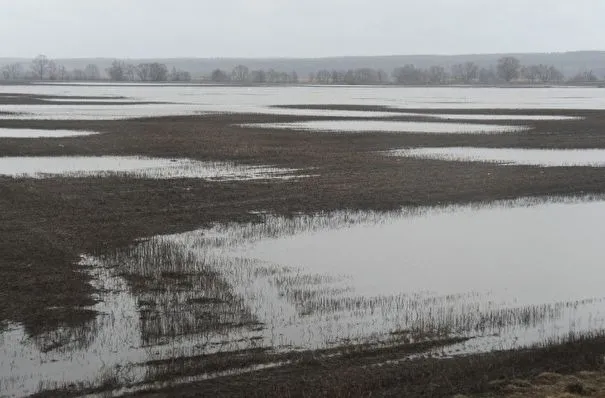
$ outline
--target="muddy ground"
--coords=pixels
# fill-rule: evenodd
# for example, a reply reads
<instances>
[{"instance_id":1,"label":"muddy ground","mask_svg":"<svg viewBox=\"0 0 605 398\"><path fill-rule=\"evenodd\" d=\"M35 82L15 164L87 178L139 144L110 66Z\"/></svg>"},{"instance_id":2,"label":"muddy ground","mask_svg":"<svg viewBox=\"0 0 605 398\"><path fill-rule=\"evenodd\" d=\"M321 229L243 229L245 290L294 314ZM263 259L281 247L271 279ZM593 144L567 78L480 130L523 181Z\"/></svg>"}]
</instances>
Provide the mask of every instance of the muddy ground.
<instances>
[{"instance_id":1,"label":"muddy ground","mask_svg":"<svg viewBox=\"0 0 605 398\"><path fill-rule=\"evenodd\" d=\"M605 193L605 168L578 167L545 168L385 157L375 151L411 147L434 146L471 146L553 148L605 148L605 111L569 111L499 110L500 114L549 114L583 116L583 120L508 122L533 127L529 132L481 135L471 134L367 133L344 134L295 131L237 127L238 123L320 120L328 118L245 114L226 114L138 119L123 121L32 121L0 120L0 127L94 130L103 134L85 137L20 139L0 138L0 156L77 155L138 155L164 157L185 157L202 160L231 160L252 164L267 164L305 169L318 177L277 181L213 182L191 179L162 180L109 177L31 179L0 177L0 328L10 322L23 323L31 336L64 325L79 325L95 315L85 307L91 304L91 287L77 265L81 253L100 253L128 245L140 237L191 230L215 222L255 220L252 211L266 211L280 215L339 209L388 210L400 207L493 200L529 196ZM253 385L256 396L445 396L494 390L490 381L519 377L531 377L546 371L577 371L599 368L605 350L601 340L595 339L552 348L439 361L431 360L368 369L358 363L317 361L158 391L159 396L190 395L214 396L219 395L249 396ZM17 97L16 103L45 102L44 98ZM413 110L428 113L455 113L450 110ZM489 109L458 112L463 113L490 113ZM394 120L425 120L421 116Z\"/></svg>"}]
</instances>

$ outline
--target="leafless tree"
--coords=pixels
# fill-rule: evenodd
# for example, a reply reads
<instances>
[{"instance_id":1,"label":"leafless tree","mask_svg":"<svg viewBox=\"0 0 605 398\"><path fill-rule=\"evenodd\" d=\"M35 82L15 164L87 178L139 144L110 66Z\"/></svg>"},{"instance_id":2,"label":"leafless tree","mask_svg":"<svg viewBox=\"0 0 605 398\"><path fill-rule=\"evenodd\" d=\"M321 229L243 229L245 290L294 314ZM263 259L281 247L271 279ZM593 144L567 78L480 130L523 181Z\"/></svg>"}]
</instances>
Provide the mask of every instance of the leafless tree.
<instances>
[{"instance_id":1,"label":"leafless tree","mask_svg":"<svg viewBox=\"0 0 605 398\"><path fill-rule=\"evenodd\" d=\"M125 64L124 69L125 80L130 81L134 81L136 78L136 66L132 64Z\"/></svg>"},{"instance_id":2,"label":"leafless tree","mask_svg":"<svg viewBox=\"0 0 605 398\"><path fill-rule=\"evenodd\" d=\"M479 83L484 84L494 84L496 83L498 79L495 72L493 67L489 67L491 68L482 68L479 70L478 77Z\"/></svg>"},{"instance_id":3,"label":"leafless tree","mask_svg":"<svg viewBox=\"0 0 605 398\"><path fill-rule=\"evenodd\" d=\"M599 80L592 70L586 70L580 72L570 79L569 81L573 83L586 83L595 82Z\"/></svg>"},{"instance_id":4,"label":"leafless tree","mask_svg":"<svg viewBox=\"0 0 605 398\"><path fill-rule=\"evenodd\" d=\"M426 73L422 69L416 68L413 64L409 64L402 67L396 68L392 74L394 81L398 84L411 85L415 85L422 84L426 83Z\"/></svg>"},{"instance_id":5,"label":"leafless tree","mask_svg":"<svg viewBox=\"0 0 605 398\"><path fill-rule=\"evenodd\" d=\"M498 60L497 69L497 74L499 77L507 82L511 82L513 80L518 78L520 73L521 65L520 61L514 57L503 57Z\"/></svg>"},{"instance_id":6,"label":"leafless tree","mask_svg":"<svg viewBox=\"0 0 605 398\"><path fill-rule=\"evenodd\" d=\"M39 55L31 61L31 69L36 79L43 80L48 73L51 65L51 61L44 55Z\"/></svg>"},{"instance_id":7,"label":"leafless tree","mask_svg":"<svg viewBox=\"0 0 605 398\"><path fill-rule=\"evenodd\" d=\"M64 81L69 80L69 75L65 66L63 65L57 65L55 75L56 73L57 80Z\"/></svg>"},{"instance_id":8,"label":"leafless tree","mask_svg":"<svg viewBox=\"0 0 605 398\"><path fill-rule=\"evenodd\" d=\"M2 68L2 75L5 81L6 80L17 80L21 78L23 73L23 69L20 63L12 63L12 64L6 65Z\"/></svg>"},{"instance_id":9,"label":"leafless tree","mask_svg":"<svg viewBox=\"0 0 605 398\"><path fill-rule=\"evenodd\" d=\"M247 67L243 65L238 65L233 69L232 74L232 80L240 82L244 82L248 80L249 71L248 67Z\"/></svg>"},{"instance_id":10,"label":"leafless tree","mask_svg":"<svg viewBox=\"0 0 605 398\"><path fill-rule=\"evenodd\" d=\"M337 81L333 79L333 77L334 73L329 71L330 70L323 69L318 71L317 71L315 79L317 83L324 84L336 83Z\"/></svg>"},{"instance_id":11,"label":"leafless tree","mask_svg":"<svg viewBox=\"0 0 605 398\"><path fill-rule=\"evenodd\" d=\"M112 81L123 81L127 80L126 72L127 66L124 61L114 60L112 63L111 67L107 69L107 73Z\"/></svg>"},{"instance_id":12,"label":"leafless tree","mask_svg":"<svg viewBox=\"0 0 605 398\"><path fill-rule=\"evenodd\" d=\"M478 78L479 69L478 65L473 62L466 62L464 63L456 64L452 66L451 70L453 79L456 81L462 82L467 84Z\"/></svg>"},{"instance_id":13,"label":"leafless tree","mask_svg":"<svg viewBox=\"0 0 605 398\"><path fill-rule=\"evenodd\" d=\"M554 66L550 66L548 69L548 77L550 82L562 82L564 79L564 74Z\"/></svg>"},{"instance_id":14,"label":"leafless tree","mask_svg":"<svg viewBox=\"0 0 605 398\"><path fill-rule=\"evenodd\" d=\"M261 70L252 70L248 75L248 80L253 83L263 83L267 82L267 75L265 71Z\"/></svg>"},{"instance_id":15,"label":"leafless tree","mask_svg":"<svg viewBox=\"0 0 605 398\"><path fill-rule=\"evenodd\" d=\"M83 81L88 79L87 75L84 70L80 69L75 69L71 72L71 76L73 80L79 81Z\"/></svg>"},{"instance_id":16,"label":"leafless tree","mask_svg":"<svg viewBox=\"0 0 605 398\"><path fill-rule=\"evenodd\" d=\"M220 69L215 69L211 74L211 80L214 82L228 82L230 79L226 72Z\"/></svg>"},{"instance_id":17,"label":"leafless tree","mask_svg":"<svg viewBox=\"0 0 605 398\"><path fill-rule=\"evenodd\" d=\"M427 78L429 83L438 85L443 84L446 82L447 78L447 73L444 67L440 66L432 66L428 69L427 74Z\"/></svg>"},{"instance_id":18,"label":"leafless tree","mask_svg":"<svg viewBox=\"0 0 605 398\"><path fill-rule=\"evenodd\" d=\"M290 74L290 83L296 84L299 83L299 79L298 75L296 71L292 71Z\"/></svg>"},{"instance_id":19,"label":"leafless tree","mask_svg":"<svg viewBox=\"0 0 605 398\"><path fill-rule=\"evenodd\" d=\"M83 71L87 80L99 80L101 76L98 66L94 64L88 64Z\"/></svg>"},{"instance_id":20,"label":"leafless tree","mask_svg":"<svg viewBox=\"0 0 605 398\"><path fill-rule=\"evenodd\" d=\"M148 81L150 80L151 68L151 64L149 63L142 63L136 66L136 73L140 81Z\"/></svg>"},{"instance_id":21,"label":"leafless tree","mask_svg":"<svg viewBox=\"0 0 605 398\"><path fill-rule=\"evenodd\" d=\"M190 81L191 79L191 75L189 72L181 70L177 70L176 67L173 67L171 72L169 78L172 81Z\"/></svg>"}]
</instances>

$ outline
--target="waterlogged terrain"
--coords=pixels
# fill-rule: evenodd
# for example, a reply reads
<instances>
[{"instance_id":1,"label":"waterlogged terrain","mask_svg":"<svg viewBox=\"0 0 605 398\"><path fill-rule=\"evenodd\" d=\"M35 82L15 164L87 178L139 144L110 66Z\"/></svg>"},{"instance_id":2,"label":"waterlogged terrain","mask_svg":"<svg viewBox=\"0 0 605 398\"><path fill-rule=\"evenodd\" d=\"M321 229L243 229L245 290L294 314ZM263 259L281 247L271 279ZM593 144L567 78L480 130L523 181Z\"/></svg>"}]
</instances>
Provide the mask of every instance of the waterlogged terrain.
<instances>
[{"instance_id":1,"label":"waterlogged terrain","mask_svg":"<svg viewBox=\"0 0 605 398\"><path fill-rule=\"evenodd\" d=\"M80 383L84 386L97 386L110 379L125 385L144 384L160 376L163 360L266 349L276 353L373 342L386 344L396 336L399 343L460 337L471 338L466 342L438 349L446 355L516 348L584 332L598 331L605 326L602 284L601 237L605 231L598 214L605 214L605 202L600 198L544 201L526 199L483 205L408 209L387 213L341 211L322 215L287 218L265 216L263 223L223 225L182 234L154 237L108 255L82 257L81 268L92 276L100 301L93 309L100 313L94 322L75 329L66 328L28 340L19 326L12 325L0 335L0 384L8 394Z\"/></svg>"},{"instance_id":2,"label":"waterlogged terrain","mask_svg":"<svg viewBox=\"0 0 605 398\"><path fill-rule=\"evenodd\" d=\"M440 395L471 391L510 355L527 355L528 362L513 361L513 375L562 361L547 350L580 335L590 341L574 354L584 370L589 357L600 364L604 353L594 349L605 327L600 246L603 237L605 141L603 134L605 90L592 88L503 89L360 87L228 87L95 84L0 86L0 154L1 206L0 248L2 252L0 294L12 300L0 300L0 396L21 396L42 392L52 395L99 393L117 395L175 388L168 396L179 395L178 386L219 396L223 385L236 396L264 383L257 396L287 396L302 386L316 386L325 395L344 396L389 385L377 375L391 368L394 386L416 386L425 395L437 396L431 386L466 382L467 390L449 390ZM546 349L536 356L518 348L537 344ZM275 390L285 382L295 389ZM190 385L204 381L208 389Z\"/></svg>"},{"instance_id":3,"label":"waterlogged terrain","mask_svg":"<svg viewBox=\"0 0 605 398\"><path fill-rule=\"evenodd\" d=\"M399 111L403 115L412 115L404 109L491 109L605 109L605 100L599 88L533 88L529 89L471 88L331 87L314 86L296 87L215 87L211 86L113 85L96 84L92 85L52 85L0 86L0 95L7 96L18 93L42 97L45 105L0 105L0 119L100 120L182 115L191 115L210 112L253 113L284 115L344 117L374 117L395 116ZM329 104L384 107L393 108L391 112L372 112L317 109L276 108L275 105L297 105L301 104ZM515 120L536 120L534 116L521 118L516 115ZM554 120L552 115L543 115L547 119ZM439 117L451 118L448 114ZM480 115L478 119L487 118ZM468 118L463 116L456 119Z\"/></svg>"},{"instance_id":4,"label":"waterlogged terrain","mask_svg":"<svg viewBox=\"0 0 605 398\"><path fill-rule=\"evenodd\" d=\"M513 148L487 148L465 147L447 147L443 148L419 148L388 151L389 155L405 157L409 157L455 161L493 162L503 165L527 165L549 167L581 166L598 167L605 167L605 150L601 149L535 149Z\"/></svg>"},{"instance_id":5,"label":"waterlogged terrain","mask_svg":"<svg viewBox=\"0 0 605 398\"><path fill-rule=\"evenodd\" d=\"M374 121L338 120L340 121L325 120L327 121L313 121L286 123L273 123L253 124L243 125L246 127L303 130L314 131L353 132L396 132L419 133L467 133L480 134L512 132L526 130L526 127L518 126L508 126L475 124L453 123L423 122Z\"/></svg>"},{"instance_id":6,"label":"waterlogged terrain","mask_svg":"<svg viewBox=\"0 0 605 398\"><path fill-rule=\"evenodd\" d=\"M187 159L171 159L136 157L98 156L94 157L72 156L44 157L0 157L0 175L16 177L48 178L57 177L125 176L130 177L162 179L185 178L195 178L217 180L248 180L278 178L296 178L303 177L295 174L299 170L278 168L266 166L249 166L226 162L206 162Z\"/></svg>"}]
</instances>

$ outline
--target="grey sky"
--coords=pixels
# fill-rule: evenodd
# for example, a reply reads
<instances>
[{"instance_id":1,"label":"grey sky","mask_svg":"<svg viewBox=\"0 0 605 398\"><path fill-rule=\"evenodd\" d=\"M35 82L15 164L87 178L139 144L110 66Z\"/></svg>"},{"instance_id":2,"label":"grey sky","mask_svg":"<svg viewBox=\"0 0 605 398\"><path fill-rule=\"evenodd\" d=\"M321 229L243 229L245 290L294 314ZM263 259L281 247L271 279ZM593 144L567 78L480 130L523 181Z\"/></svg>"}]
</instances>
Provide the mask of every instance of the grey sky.
<instances>
[{"instance_id":1,"label":"grey sky","mask_svg":"<svg viewBox=\"0 0 605 398\"><path fill-rule=\"evenodd\" d=\"M169 0L0 0L0 57L30 57L43 53L53 58L78 57L311 57L353 55L496 53L501 52L547 52L577 50L605 50L605 0L510 0L502 1L480 0Z\"/></svg>"}]
</instances>

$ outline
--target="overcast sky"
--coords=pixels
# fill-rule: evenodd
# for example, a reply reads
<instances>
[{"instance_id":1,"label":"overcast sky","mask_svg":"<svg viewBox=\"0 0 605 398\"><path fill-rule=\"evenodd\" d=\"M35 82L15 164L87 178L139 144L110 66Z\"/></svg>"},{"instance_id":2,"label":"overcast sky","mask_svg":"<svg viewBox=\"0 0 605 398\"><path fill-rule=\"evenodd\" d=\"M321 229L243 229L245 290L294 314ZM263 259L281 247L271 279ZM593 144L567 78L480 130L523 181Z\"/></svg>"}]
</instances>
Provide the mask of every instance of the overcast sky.
<instances>
[{"instance_id":1,"label":"overcast sky","mask_svg":"<svg viewBox=\"0 0 605 398\"><path fill-rule=\"evenodd\" d=\"M605 50L605 0L267 0L0 0L0 57L32 57L42 52L52 58L77 57L316 57L350 55L434 54L498 53L503 52L547 52L577 50Z\"/></svg>"}]
</instances>

